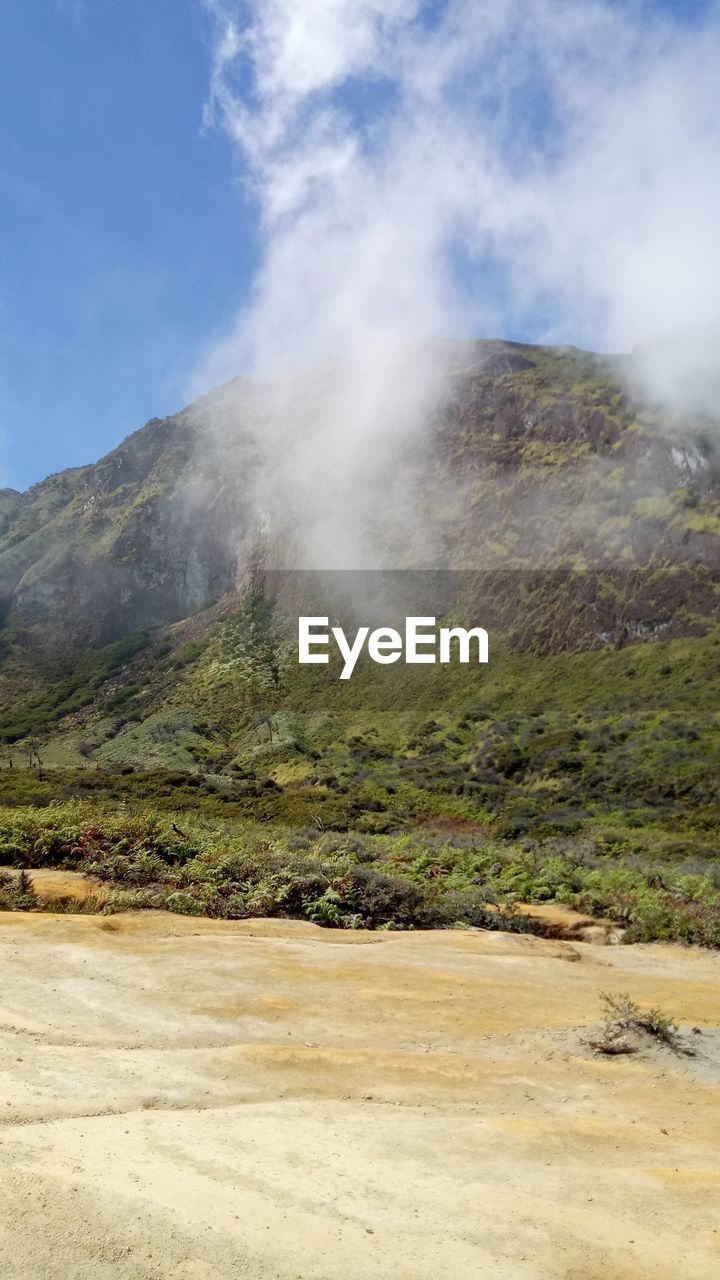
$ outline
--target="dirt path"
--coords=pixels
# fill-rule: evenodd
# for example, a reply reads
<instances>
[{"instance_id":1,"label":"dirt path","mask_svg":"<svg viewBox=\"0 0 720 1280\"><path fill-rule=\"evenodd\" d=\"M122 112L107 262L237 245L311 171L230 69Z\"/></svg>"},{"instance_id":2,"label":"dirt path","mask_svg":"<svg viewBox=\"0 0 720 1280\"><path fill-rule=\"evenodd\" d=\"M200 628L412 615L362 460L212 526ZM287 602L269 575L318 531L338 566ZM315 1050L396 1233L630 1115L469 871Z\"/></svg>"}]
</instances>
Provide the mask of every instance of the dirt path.
<instances>
[{"instance_id":1,"label":"dirt path","mask_svg":"<svg viewBox=\"0 0 720 1280\"><path fill-rule=\"evenodd\" d=\"M290 922L216 923L162 915L101 917L0 916L0 1177L0 1273L4 1280L237 1280L446 1280L675 1280L678 1274L715 1279L720 1272L720 1081L715 1030L720 1020L720 956L662 947L604 947L498 934L462 933L352 935ZM642 1058L599 1060L584 1046L582 1029L598 1020L600 990L626 990L644 1004L658 1004L699 1030L697 1059L658 1050Z\"/></svg>"}]
</instances>

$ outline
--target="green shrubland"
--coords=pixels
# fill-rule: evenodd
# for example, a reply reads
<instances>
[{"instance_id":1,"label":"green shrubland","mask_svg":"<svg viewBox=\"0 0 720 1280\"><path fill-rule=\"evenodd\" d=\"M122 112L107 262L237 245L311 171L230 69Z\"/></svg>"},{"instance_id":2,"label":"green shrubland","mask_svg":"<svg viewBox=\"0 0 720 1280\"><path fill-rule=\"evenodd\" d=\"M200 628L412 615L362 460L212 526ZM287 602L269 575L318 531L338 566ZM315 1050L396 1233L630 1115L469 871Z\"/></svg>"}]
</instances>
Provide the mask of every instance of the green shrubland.
<instances>
[{"instance_id":1,"label":"green shrubland","mask_svg":"<svg viewBox=\"0 0 720 1280\"><path fill-rule=\"evenodd\" d=\"M553 933L552 926L516 912L515 903L556 902L617 921L625 930L624 941L666 940L720 947L720 875L715 861L708 857L703 871L689 871L685 864L636 856L630 861L610 857L598 839L511 842L477 835L423 831L375 835L321 831L315 826L293 829L260 824L189 820L187 813L171 814L145 808L107 807L76 801L33 808L0 809L0 862L7 868L60 867L97 877L109 890L102 910L157 909L229 919L263 916L299 918L339 928L415 928L465 926ZM17 894L13 899L13 872L5 870L0 888L0 905L19 910Z\"/></svg>"}]
</instances>

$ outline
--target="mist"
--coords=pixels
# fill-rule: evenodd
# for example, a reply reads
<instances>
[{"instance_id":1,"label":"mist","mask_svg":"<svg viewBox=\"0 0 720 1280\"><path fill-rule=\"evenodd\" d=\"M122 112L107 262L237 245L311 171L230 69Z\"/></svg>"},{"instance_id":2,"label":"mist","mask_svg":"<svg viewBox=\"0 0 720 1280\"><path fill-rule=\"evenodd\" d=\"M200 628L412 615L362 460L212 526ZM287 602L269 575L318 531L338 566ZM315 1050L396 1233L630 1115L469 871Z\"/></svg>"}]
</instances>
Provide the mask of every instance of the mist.
<instances>
[{"instance_id":1,"label":"mist","mask_svg":"<svg viewBox=\"0 0 720 1280\"><path fill-rule=\"evenodd\" d=\"M243 373L266 379L267 408L260 442L269 462L257 479L257 500L272 531L292 504L304 543L293 552L300 564L338 568L378 563L368 540L375 509L392 507L407 542L419 543L410 479L460 338L495 337L636 354L628 364L630 389L678 413L712 413L717 399L716 351L720 327L720 115L715 102L720 61L720 9L713 2L692 22L677 23L662 4L542 0L448 0L443 4L401 0L207 0L214 54L204 123L229 137L245 199L255 203L263 255L250 297L229 331L210 345L192 379L195 393Z\"/></svg>"}]
</instances>

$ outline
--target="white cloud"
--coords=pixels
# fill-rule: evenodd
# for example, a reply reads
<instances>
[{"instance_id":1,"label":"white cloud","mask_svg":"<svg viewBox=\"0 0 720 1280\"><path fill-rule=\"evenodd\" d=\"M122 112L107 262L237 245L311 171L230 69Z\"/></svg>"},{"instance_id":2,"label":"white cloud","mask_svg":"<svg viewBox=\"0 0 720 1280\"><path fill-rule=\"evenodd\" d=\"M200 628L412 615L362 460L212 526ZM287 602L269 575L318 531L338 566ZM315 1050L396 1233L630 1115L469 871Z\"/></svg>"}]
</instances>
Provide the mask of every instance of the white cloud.
<instances>
[{"instance_id":1,"label":"white cloud","mask_svg":"<svg viewBox=\"0 0 720 1280\"><path fill-rule=\"evenodd\" d=\"M213 113L237 145L266 228L267 254L251 308L243 310L225 356L242 363L321 353L378 331L444 333L473 324L476 334L500 321L514 330L532 314L535 332L607 346L627 346L673 328L716 321L720 279L716 229L720 215L720 125L715 86L720 40L717 10L702 27L680 28L659 17L658 6L543 0L447 0L435 25L427 27L414 0L254 0L242 10L213 0L218 29L212 92ZM501 267L506 294L496 297L479 276L466 291L452 269L455 244Z\"/></svg>"},{"instance_id":2,"label":"white cloud","mask_svg":"<svg viewBox=\"0 0 720 1280\"><path fill-rule=\"evenodd\" d=\"M532 338L621 350L678 332L720 333L720 122L716 84L720 53L720 9L713 3L703 23L677 25L654 3L583 0L450 0L433 5L407 0L207 0L217 31L208 117L224 128L236 147L250 198L257 201L265 239L264 259L253 290L226 339L209 353L197 380L205 386L247 369L274 370L307 364L333 354L378 350L402 337L496 336L525 330ZM397 404L382 373L383 409L375 392L359 397L354 374L352 414L347 395L333 400L332 413L318 429L328 455L352 458L373 435L378 412L391 422ZM688 385L682 343L676 343L677 358L645 362L656 389L671 398Z\"/></svg>"}]
</instances>

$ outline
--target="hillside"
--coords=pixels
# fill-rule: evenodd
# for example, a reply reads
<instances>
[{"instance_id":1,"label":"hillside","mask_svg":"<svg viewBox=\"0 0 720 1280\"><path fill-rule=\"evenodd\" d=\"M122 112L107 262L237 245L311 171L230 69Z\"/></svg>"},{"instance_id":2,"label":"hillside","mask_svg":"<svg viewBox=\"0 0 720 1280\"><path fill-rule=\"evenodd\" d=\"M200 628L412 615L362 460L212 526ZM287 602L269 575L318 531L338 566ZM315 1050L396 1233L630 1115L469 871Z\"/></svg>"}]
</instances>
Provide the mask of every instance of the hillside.
<instances>
[{"instance_id":1,"label":"hillside","mask_svg":"<svg viewBox=\"0 0 720 1280\"><path fill-rule=\"evenodd\" d=\"M155 806L212 823L265 823L280 852L299 829L302 849L320 832L352 832L390 842L371 856L396 874L406 855L391 842L419 828L442 845L485 849L480 866L452 868L460 890L507 857L509 870L485 886L493 896L534 895L527 868L560 858L539 897L562 896L624 918L641 890L649 892L648 936L663 936L661 916L678 877L699 882L687 929L702 941L716 938L720 661L716 575L720 562L720 464L713 422L675 418L633 398L631 359L504 343L474 343L444 348L421 413L411 390L398 394L372 449L349 444L347 457L328 455L326 425L340 401L350 414L346 375L329 366L278 387L248 379L230 383L167 421L152 421L97 464L51 477L24 494L2 494L0 722L0 802L12 806L92 798L96 804ZM362 660L350 682L339 682L337 668L298 667L295 634L299 611L388 624L388 609L482 623L492 636L489 667L381 668ZM356 551L363 568L307 572L317 533ZM608 856L630 861L629 881L603 884Z\"/></svg>"}]
</instances>

